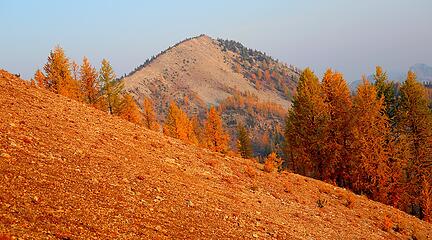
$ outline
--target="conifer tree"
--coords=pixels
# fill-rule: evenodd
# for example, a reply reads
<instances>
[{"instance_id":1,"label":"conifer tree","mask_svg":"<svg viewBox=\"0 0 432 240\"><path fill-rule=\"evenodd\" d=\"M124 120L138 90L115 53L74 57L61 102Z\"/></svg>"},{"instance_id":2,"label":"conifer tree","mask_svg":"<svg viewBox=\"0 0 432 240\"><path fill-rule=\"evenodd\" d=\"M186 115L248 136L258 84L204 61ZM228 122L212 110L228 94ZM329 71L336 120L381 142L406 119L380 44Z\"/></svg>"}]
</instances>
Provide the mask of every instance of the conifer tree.
<instances>
[{"instance_id":1,"label":"conifer tree","mask_svg":"<svg viewBox=\"0 0 432 240\"><path fill-rule=\"evenodd\" d=\"M252 149L251 140L248 132L243 124L239 122L237 126L237 147L240 154L243 158L249 159L253 157L253 153Z\"/></svg>"},{"instance_id":2,"label":"conifer tree","mask_svg":"<svg viewBox=\"0 0 432 240\"><path fill-rule=\"evenodd\" d=\"M375 86L377 90L377 98L379 98L383 97L384 99L385 108L385 112L387 115L393 126L393 120L395 113L396 108L395 87L393 83L388 81L387 73L383 71L383 70L380 66L376 66L376 70L374 74Z\"/></svg>"},{"instance_id":3,"label":"conifer tree","mask_svg":"<svg viewBox=\"0 0 432 240\"><path fill-rule=\"evenodd\" d=\"M349 89L341 73L333 72L329 68L324 75L322 84L324 95L324 101L328 107L329 119L327 124L328 140L326 146L326 154L323 156L324 160L323 179L332 182L336 182L340 185L344 185L345 180L349 175L349 164L351 154L350 151L351 130L350 121L351 118L349 114L351 110L352 103Z\"/></svg>"},{"instance_id":4,"label":"conifer tree","mask_svg":"<svg viewBox=\"0 0 432 240\"><path fill-rule=\"evenodd\" d=\"M429 101L425 88L421 84L417 82L415 73L409 70L406 81L402 85L400 89L400 96L396 118L397 127L397 131L399 135L406 137L410 154L411 156L407 162L406 178L407 184L407 198L405 201L409 212L418 216L420 215L419 208L421 205L421 196L423 181L424 178L429 181L431 180L430 175L432 171L432 118L430 110L428 107Z\"/></svg>"},{"instance_id":5,"label":"conifer tree","mask_svg":"<svg viewBox=\"0 0 432 240\"><path fill-rule=\"evenodd\" d=\"M197 139L199 145L203 147L206 147L205 140L204 142L205 137L204 128L202 121L200 120L198 115L194 115L191 120L194 131L194 133Z\"/></svg>"},{"instance_id":6,"label":"conifer tree","mask_svg":"<svg viewBox=\"0 0 432 240\"><path fill-rule=\"evenodd\" d=\"M264 171L269 173L279 169L280 165L282 161L277 155L275 152L271 152L267 157L265 160L264 165Z\"/></svg>"},{"instance_id":7,"label":"conifer tree","mask_svg":"<svg viewBox=\"0 0 432 240\"><path fill-rule=\"evenodd\" d=\"M325 159L328 130L327 126L329 119L328 107L324 100L324 94L318 79L310 69L306 68L301 74L297 88L297 92L293 100L293 104L288 114L286 122L285 132L286 146L285 153L287 164L294 172L313 177L320 178L323 174Z\"/></svg>"},{"instance_id":8,"label":"conifer tree","mask_svg":"<svg viewBox=\"0 0 432 240\"><path fill-rule=\"evenodd\" d=\"M102 64L99 75L99 79L101 90L102 95L106 101L107 109L110 114L117 114L121 103L121 93L123 90L123 82L115 80L116 76L109 62L105 59L103 59Z\"/></svg>"},{"instance_id":9,"label":"conifer tree","mask_svg":"<svg viewBox=\"0 0 432 240\"><path fill-rule=\"evenodd\" d=\"M356 96L354 96L352 113L353 123L353 140L351 144L353 148L351 152L353 160L352 173L351 179L354 191L366 194L373 199L384 202L387 200L387 190L386 188L388 179L389 167L388 169L389 152L386 145L386 140L390 133L390 129L387 116L381 112L385 109L383 98L377 98L376 88L370 84L365 77L362 84L358 87Z\"/></svg>"},{"instance_id":10,"label":"conifer tree","mask_svg":"<svg viewBox=\"0 0 432 240\"><path fill-rule=\"evenodd\" d=\"M38 69L35 73L33 78L37 86L41 88L47 88L48 86L47 79L43 73L43 72Z\"/></svg>"},{"instance_id":11,"label":"conifer tree","mask_svg":"<svg viewBox=\"0 0 432 240\"><path fill-rule=\"evenodd\" d=\"M213 151L225 153L228 149L229 135L225 131L222 125L222 120L219 113L213 105L209 110L207 114L207 118L205 122L205 140L207 148Z\"/></svg>"},{"instance_id":12,"label":"conifer tree","mask_svg":"<svg viewBox=\"0 0 432 240\"><path fill-rule=\"evenodd\" d=\"M99 92L98 74L95 68L91 66L90 62L89 61L85 56L83 59L82 65L81 65L79 74L80 76L81 90L83 93L85 102L90 105L95 106L97 103Z\"/></svg>"},{"instance_id":13,"label":"conifer tree","mask_svg":"<svg viewBox=\"0 0 432 240\"><path fill-rule=\"evenodd\" d=\"M123 98L119 110L119 116L124 119L136 124L141 125L142 125L142 117L138 107L132 96L130 94L126 94Z\"/></svg>"},{"instance_id":14,"label":"conifer tree","mask_svg":"<svg viewBox=\"0 0 432 240\"><path fill-rule=\"evenodd\" d=\"M159 123L158 123L155 111L154 112L153 101L148 97L144 97L143 104L143 118L144 126L150 130L159 131L160 127Z\"/></svg>"},{"instance_id":15,"label":"conifer tree","mask_svg":"<svg viewBox=\"0 0 432 240\"><path fill-rule=\"evenodd\" d=\"M198 144L198 141L195 135L192 123L188 117L185 112L180 109L175 102L171 102L168 111L163 128L164 134L171 137L177 138L186 142L194 144Z\"/></svg>"},{"instance_id":16,"label":"conifer tree","mask_svg":"<svg viewBox=\"0 0 432 240\"><path fill-rule=\"evenodd\" d=\"M80 94L78 82L71 76L70 65L69 60L66 56L63 49L58 45L50 54L47 62L44 67L44 70L46 74L46 81L49 89L54 92L76 100L80 100Z\"/></svg>"}]
</instances>

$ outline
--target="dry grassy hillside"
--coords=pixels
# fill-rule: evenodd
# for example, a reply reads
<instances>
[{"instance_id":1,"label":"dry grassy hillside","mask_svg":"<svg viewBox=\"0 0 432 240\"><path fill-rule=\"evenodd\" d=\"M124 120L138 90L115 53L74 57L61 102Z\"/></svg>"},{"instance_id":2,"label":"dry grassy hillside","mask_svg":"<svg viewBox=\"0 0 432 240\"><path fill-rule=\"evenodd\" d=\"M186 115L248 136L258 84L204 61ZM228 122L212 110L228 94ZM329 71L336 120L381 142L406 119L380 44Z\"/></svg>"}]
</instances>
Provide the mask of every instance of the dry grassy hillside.
<instances>
[{"instance_id":1,"label":"dry grassy hillside","mask_svg":"<svg viewBox=\"0 0 432 240\"><path fill-rule=\"evenodd\" d=\"M252 82L244 77L241 73L236 73L233 69L234 59L238 54L231 51L222 51L222 48L217 41L205 35L187 40L168 50L159 56L146 66L127 77L123 78L126 90L132 92L140 103L144 95L149 96L157 100L165 99L161 104L167 104L169 100L183 101L184 96L188 96L193 107L205 107L209 104L216 104L227 97L232 95L235 91L248 92L256 95L263 101L271 101L288 108L289 102L282 96L266 89L257 90ZM199 106L199 102L202 102L202 106Z\"/></svg>"},{"instance_id":2,"label":"dry grassy hillside","mask_svg":"<svg viewBox=\"0 0 432 240\"><path fill-rule=\"evenodd\" d=\"M179 141L145 129L63 97L31 86L6 72L0 70L0 238L17 237L21 239L146 239L150 238L239 239L427 239L432 237L432 225L390 207L356 196L345 190L311 179L288 173L266 173L261 170L262 166L249 160L228 157L184 144Z\"/></svg>"}]
</instances>

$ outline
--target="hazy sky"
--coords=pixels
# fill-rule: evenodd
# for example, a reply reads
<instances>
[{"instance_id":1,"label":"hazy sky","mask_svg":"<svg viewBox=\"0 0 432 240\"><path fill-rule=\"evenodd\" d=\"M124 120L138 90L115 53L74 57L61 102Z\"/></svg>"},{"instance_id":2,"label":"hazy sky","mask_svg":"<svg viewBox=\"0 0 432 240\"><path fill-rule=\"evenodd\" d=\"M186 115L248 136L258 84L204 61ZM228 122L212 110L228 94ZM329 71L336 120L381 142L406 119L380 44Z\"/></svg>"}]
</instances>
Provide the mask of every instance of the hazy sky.
<instances>
[{"instance_id":1,"label":"hazy sky","mask_svg":"<svg viewBox=\"0 0 432 240\"><path fill-rule=\"evenodd\" d=\"M417 62L432 65L432 0L315 0L282 1L225 0L210 1L198 0L147 1L71 0L33 0L0 0L0 67L28 78L32 76L35 70L42 67L51 49L58 44L62 46L70 58L81 62L83 56L87 56L97 68L102 58L108 58L119 76L129 72L148 58L182 39L204 33L216 38L220 37L239 41L248 47L260 50L289 64L295 65L301 68L310 66L320 75L328 66L343 72L349 81L359 79L362 74L372 72L375 65L379 64L390 71L404 71Z\"/></svg>"}]
</instances>

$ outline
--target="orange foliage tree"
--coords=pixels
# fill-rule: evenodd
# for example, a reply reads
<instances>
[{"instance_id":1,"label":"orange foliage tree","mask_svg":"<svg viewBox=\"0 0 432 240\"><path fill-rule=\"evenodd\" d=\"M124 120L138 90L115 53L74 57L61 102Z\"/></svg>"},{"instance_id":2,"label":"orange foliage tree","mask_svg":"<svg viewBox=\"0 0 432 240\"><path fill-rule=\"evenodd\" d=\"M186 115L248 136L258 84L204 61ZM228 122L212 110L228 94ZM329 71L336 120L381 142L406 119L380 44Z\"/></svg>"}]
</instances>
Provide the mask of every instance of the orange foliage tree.
<instances>
[{"instance_id":1,"label":"orange foliage tree","mask_svg":"<svg viewBox=\"0 0 432 240\"><path fill-rule=\"evenodd\" d=\"M322 178L327 181L336 182L340 185L344 185L344 181L349 175L349 160L351 155L350 150L351 131L350 126L350 120L351 118L349 114L352 106L350 92L346 83L341 73L335 72L328 68L323 78L322 84L324 95L324 101L328 107L329 121L327 126L328 130L328 140L326 144L326 155L322 157L325 159Z\"/></svg>"},{"instance_id":2,"label":"orange foliage tree","mask_svg":"<svg viewBox=\"0 0 432 240\"><path fill-rule=\"evenodd\" d=\"M130 94L126 94L123 99L120 107L118 115L122 118L136 124L141 125L142 123L142 117L138 107L135 101L131 95Z\"/></svg>"},{"instance_id":3,"label":"orange foliage tree","mask_svg":"<svg viewBox=\"0 0 432 240\"><path fill-rule=\"evenodd\" d=\"M48 86L47 79L43 73L43 72L38 69L35 73L33 79L38 87L43 88L47 88Z\"/></svg>"},{"instance_id":4,"label":"orange foliage tree","mask_svg":"<svg viewBox=\"0 0 432 240\"><path fill-rule=\"evenodd\" d=\"M177 106L175 102L171 102L168 111L163 128L163 132L165 135L180 139L188 143L198 144L197 138L195 135L193 126L191 121L188 117L185 112L184 112Z\"/></svg>"},{"instance_id":5,"label":"orange foliage tree","mask_svg":"<svg viewBox=\"0 0 432 240\"><path fill-rule=\"evenodd\" d=\"M98 74L95 68L91 66L90 62L89 61L85 56L83 60L80 70L80 76L81 90L83 93L85 102L90 105L94 106L96 105L98 100L99 92Z\"/></svg>"},{"instance_id":6,"label":"orange foliage tree","mask_svg":"<svg viewBox=\"0 0 432 240\"><path fill-rule=\"evenodd\" d=\"M152 130L158 131L160 128L160 126L157 120L156 113L155 113L153 105L154 105L152 100L148 97L144 97L143 104L143 118L144 126L149 129Z\"/></svg>"},{"instance_id":7,"label":"orange foliage tree","mask_svg":"<svg viewBox=\"0 0 432 240\"><path fill-rule=\"evenodd\" d=\"M207 148L208 148L214 151L219 152L225 153L228 149L229 135L225 131L222 125L222 120L219 113L213 105L209 110L207 114L207 118L205 122L205 141Z\"/></svg>"},{"instance_id":8,"label":"orange foliage tree","mask_svg":"<svg viewBox=\"0 0 432 240\"><path fill-rule=\"evenodd\" d=\"M265 160L264 167L264 171L269 173L279 169L280 166L282 161L277 155L275 152L271 152L267 157Z\"/></svg>"},{"instance_id":9,"label":"orange foliage tree","mask_svg":"<svg viewBox=\"0 0 432 240\"><path fill-rule=\"evenodd\" d=\"M318 178L321 178L324 167L327 142L328 138L327 127L329 119L328 107L324 100L324 94L318 79L310 69L306 68L301 74L297 89L297 93L294 97L292 107L289 112L286 122L285 133L286 145L285 154L288 167L294 171L301 174Z\"/></svg>"},{"instance_id":10,"label":"orange foliage tree","mask_svg":"<svg viewBox=\"0 0 432 240\"><path fill-rule=\"evenodd\" d=\"M356 95L353 100L353 109L351 115L353 119L353 134L354 138L351 142L352 147L351 154L353 160L351 182L352 180L353 188L356 192L366 194L373 199L385 202L387 197L386 185L387 186L389 167L388 169L389 152L385 144L390 132L387 115L381 113L385 110L384 102L384 98L377 98L377 93L375 87L368 82L365 77L362 84L358 87Z\"/></svg>"},{"instance_id":11,"label":"orange foliage tree","mask_svg":"<svg viewBox=\"0 0 432 240\"><path fill-rule=\"evenodd\" d=\"M429 100L424 86L417 82L415 73L409 70L406 81L402 85L400 89L400 99L398 104L399 108L395 116L397 124L396 128L399 135L404 136L408 144L408 149L411 156L408 160L406 173L405 177L407 181L406 193L407 211L416 215L420 215L417 209L422 206L421 196L423 181L425 178L430 184L431 179L432 165L432 117L429 107L428 109Z\"/></svg>"},{"instance_id":12,"label":"orange foliage tree","mask_svg":"<svg viewBox=\"0 0 432 240\"><path fill-rule=\"evenodd\" d=\"M79 88L79 83L72 77L70 69L71 67L69 61L61 47L58 46L53 49L48 57L48 60L44 67L44 70L46 74L47 84L49 89L54 92L65 96L75 100L81 100L81 92Z\"/></svg>"}]
</instances>

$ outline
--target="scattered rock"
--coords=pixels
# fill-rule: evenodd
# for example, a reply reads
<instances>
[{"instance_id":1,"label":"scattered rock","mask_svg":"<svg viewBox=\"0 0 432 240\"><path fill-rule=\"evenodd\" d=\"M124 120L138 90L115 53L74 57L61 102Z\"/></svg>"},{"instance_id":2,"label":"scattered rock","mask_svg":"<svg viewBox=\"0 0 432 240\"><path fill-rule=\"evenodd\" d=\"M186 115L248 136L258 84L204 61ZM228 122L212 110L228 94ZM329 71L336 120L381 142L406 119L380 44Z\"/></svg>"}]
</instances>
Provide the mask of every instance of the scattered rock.
<instances>
[{"instance_id":1,"label":"scattered rock","mask_svg":"<svg viewBox=\"0 0 432 240\"><path fill-rule=\"evenodd\" d=\"M1 153L0 156L2 158L8 159L12 157L8 154L6 153Z\"/></svg>"},{"instance_id":2,"label":"scattered rock","mask_svg":"<svg viewBox=\"0 0 432 240\"><path fill-rule=\"evenodd\" d=\"M190 200L186 200L186 205L189 207L193 207L194 205L192 201Z\"/></svg>"}]
</instances>

